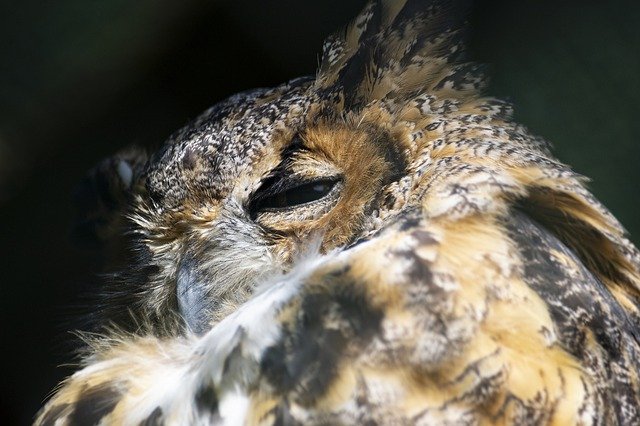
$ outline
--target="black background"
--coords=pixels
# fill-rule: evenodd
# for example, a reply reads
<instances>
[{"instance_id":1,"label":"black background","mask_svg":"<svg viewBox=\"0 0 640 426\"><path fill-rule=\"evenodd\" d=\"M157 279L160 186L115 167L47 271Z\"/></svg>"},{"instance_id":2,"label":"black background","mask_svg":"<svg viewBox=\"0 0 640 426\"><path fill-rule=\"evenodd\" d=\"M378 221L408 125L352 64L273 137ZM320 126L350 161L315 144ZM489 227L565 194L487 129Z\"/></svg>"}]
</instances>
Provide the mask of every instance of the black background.
<instances>
[{"instance_id":1,"label":"black background","mask_svg":"<svg viewBox=\"0 0 640 426\"><path fill-rule=\"evenodd\" d=\"M362 7L362 1L328 0L305 2L299 0L237 1L63 0L52 2L0 2L0 171L2 344L3 373L0 400L3 424L28 423L52 387L71 370L56 366L69 360L74 341L67 331L81 303L79 295L95 286L98 264L90 250L73 247L68 236L73 213L72 188L95 162L129 144L157 147L169 134L215 102L243 89L276 85L291 78L314 73L323 37L347 22ZM640 90L640 4L634 1L478 0L472 17L472 59L488 64L492 81L488 93L514 101L517 119L554 143L558 157L592 179L591 188L639 241L640 217L637 213L640 176L639 112Z\"/></svg>"}]
</instances>

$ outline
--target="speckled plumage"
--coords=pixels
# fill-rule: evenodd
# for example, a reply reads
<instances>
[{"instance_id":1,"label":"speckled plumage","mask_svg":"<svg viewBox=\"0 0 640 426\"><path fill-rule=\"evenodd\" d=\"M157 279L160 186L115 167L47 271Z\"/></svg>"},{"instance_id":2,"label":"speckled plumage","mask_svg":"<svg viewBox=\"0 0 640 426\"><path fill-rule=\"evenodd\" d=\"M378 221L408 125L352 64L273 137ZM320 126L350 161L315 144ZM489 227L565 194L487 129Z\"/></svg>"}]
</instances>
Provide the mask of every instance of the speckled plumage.
<instances>
[{"instance_id":1,"label":"speckled plumage","mask_svg":"<svg viewBox=\"0 0 640 426\"><path fill-rule=\"evenodd\" d=\"M465 59L462 34L468 5L462 0L371 1L347 29L327 39L317 76L237 95L215 106L173 136L149 159L132 150L102 164L95 174L113 174L109 191L120 191L98 216L97 235L117 241L125 221L135 250L129 257L117 257L121 271L105 289L97 320L109 329L89 342L91 349L79 371L66 380L39 414L35 423L194 424L638 424L640 420L639 342L640 308L640 256L614 217L590 195L581 178L553 157L546 143L512 121L510 105L483 95L481 68ZM327 187L322 197L300 204L276 198L309 183Z\"/></svg>"}]
</instances>

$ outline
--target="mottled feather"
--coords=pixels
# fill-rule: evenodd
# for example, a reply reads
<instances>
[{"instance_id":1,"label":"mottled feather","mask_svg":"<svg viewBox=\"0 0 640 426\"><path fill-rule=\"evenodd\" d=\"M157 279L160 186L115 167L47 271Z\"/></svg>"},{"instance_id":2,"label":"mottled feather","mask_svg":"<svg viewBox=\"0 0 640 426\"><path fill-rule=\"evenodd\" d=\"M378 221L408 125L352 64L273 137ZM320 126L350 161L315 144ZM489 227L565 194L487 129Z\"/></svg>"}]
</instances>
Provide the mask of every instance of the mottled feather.
<instances>
[{"instance_id":1,"label":"mottled feather","mask_svg":"<svg viewBox=\"0 0 640 426\"><path fill-rule=\"evenodd\" d=\"M133 253L107 288L99 318L106 331L91 339L81 368L63 383L38 415L36 424L110 423L115 424L558 424L640 424L640 256L615 218L586 189L585 180L555 158L546 142L512 120L510 104L484 96L483 68L465 59L463 39L469 2L436 0L381 1L370 1L350 25L327 39L317 76L237 95L211 108L175 135L141 167L133 168L120 211L130 222ZM322 195L299 204L291 201L296 188L321 191Z\"/></svg>"}]
</instances>

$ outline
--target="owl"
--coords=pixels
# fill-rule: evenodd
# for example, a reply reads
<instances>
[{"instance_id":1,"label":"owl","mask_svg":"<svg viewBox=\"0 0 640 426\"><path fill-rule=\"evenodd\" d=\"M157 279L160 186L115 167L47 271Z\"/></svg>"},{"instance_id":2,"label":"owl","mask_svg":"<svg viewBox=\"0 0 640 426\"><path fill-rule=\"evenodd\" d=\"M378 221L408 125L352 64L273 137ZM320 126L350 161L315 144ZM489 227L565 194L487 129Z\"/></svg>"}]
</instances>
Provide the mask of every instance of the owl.
<instances>
[{"instance_id":1,"label":"owl","mask_svg":"<svg viewBox=\"0 0 640 426\"><path fill-rule=\"evenodd\" d=\"M484 95L483 69L466 58L464 43L468 2L457 0L380 0L369 2L349 26L326 39L318 72L272 88L242 92L212 107L174 135L152 156L131 148L100 163L85 183L95 194L84 224L105 244L114 271L105 284L91 316L99 332L84 335L86 346L78 371L63 382L36 417L37 425L89 424L166 425L201 424L372 424L461 425L500 424L640 424L640 255L616 219L586 190L585 179L554 158L546 142L512 120L511 105Z\"/></svg>"}]
</instances>

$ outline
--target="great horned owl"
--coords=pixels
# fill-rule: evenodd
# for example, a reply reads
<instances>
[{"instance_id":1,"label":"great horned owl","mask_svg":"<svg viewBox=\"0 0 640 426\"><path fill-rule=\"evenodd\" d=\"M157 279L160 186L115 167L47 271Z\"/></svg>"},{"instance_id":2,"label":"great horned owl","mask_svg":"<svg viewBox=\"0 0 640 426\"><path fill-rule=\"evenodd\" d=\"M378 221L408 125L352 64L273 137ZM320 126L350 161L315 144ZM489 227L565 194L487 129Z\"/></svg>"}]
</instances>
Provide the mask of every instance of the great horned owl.
<instances>
[{"instance_id":1,"label":"great horned owl","mask_svg":"<svg viewBox=\"0 0 640 426\"><path fill-rule=\"evenodd\" d=\"M96 230L116 252L122 234L134 245L131 254L119 257L119 271L105 288L103 302L95 309L103 332L87 338L89 350L79 371L66 380L38 415L36 424L458 424L638 424L640 420L640 256L615 218L586 191L583 179L553 157L546 143L512 121L508 103L482 96L483 80L479 67L465 59L463 39L467 2L438 0L371 1L346 29L326 39L318 74L276 87L240 93L206 111L149 158L130 150L105 161L92 175L102 190L91 218Z\"/></svg>"}]
</instances>

